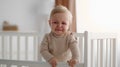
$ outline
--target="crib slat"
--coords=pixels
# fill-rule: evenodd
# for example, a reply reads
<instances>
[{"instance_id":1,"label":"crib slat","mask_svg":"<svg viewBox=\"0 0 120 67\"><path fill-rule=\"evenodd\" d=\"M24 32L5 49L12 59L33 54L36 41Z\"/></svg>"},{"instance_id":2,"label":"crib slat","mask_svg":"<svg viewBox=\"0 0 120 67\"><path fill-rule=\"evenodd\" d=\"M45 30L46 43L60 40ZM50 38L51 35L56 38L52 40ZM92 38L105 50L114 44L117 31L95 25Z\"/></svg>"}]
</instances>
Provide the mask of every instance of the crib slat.
<instances>
[{"instance_id":1,"label":"crib slat","mask_svg":"<svg viewBox=\"0 0 120 67\"><path fill-rule=\"evenodd\" d=\"M36 41L37 45L36 43L37 48L36 51L36 60L38 61L40 53L39 51L40 49L40 36L37 37L36 35ZM42 57L41 55L40 57Z\"/></svg>"},{"instance_id":2,"label":"crib slat","mask_svg":"<svg viewBox=\"0 0 120 67\"><path fill-rule=\"evenodd\" d=\"M93 56L94 46L93 41L95 40L91 40L91 67L93 67L93 57L94 55Z\"/></svg>"},{"instance_id":3,"label":"crib slat","mask_svg":"<svg viewBox=\"0 0 120 67\"><path fill-rule=\"evenodd\" d=\"M111 64L110 62L111 66L112 67L116 66L115 65L115 63L113 62L115 62L114 58L115 60L115 48L114 50L115 47L113 46L117 45L115 43L115 39L112 39L110 40L111 44Z\"/></svg>"},{"instance_id":4,"label":"crib slat","mask_svg":"<svg viewBox=\"0 0 120 67\"><path fill-rule=\"evenodd\" d=\"M83 45L84 47L83 42L83 38L79 38L79 43L78 47L79 45L80 57L80 62L84 62L83 59L84 61L83 56L84 56L83 53Z\"/></svg>"},{"instance_id":5,"label":"crib slat","mask_svg":"<svg viewBox=\"0 0 120 67\"><path fill-rule=\"evenodd\" d=\"M9 51L9 55L10 57L8 58L12 59L12 36L9 37L10 42L8 43L10 43L9 46L10 46Z\"/></svg>"},{"instance_id":6,"label":"crib slat","mask_svg":"<svg viewBox=\"0 0 120 67\"><path fill-rule=\"evenodd\" d=\"M36 37L34 35L33 40L34 38L33 45L33 53L34 51L33 59L36 60L36 48L37 50L36 45Z\"/></svg>"},{"instance_id":7,"label":"crib slat","mask_svg":"<svg viewBox=\"0 0 120 67\"><path fill-rule=\"evenodd\" d=\"M107 67L107 58L108 53L107 49L108 51L107 46L108 46L107 43L108 45L107 40L109 39L105 39L105 47L106 45L105 49L105 53L106 51L105 56L105 67Z\"/></svg>"},{"instance_id":8,"label":"crib slat","mask_svg":"<svg viewBox=\"0 0 120 67\"><path fill-rule=\"evenodd\" d=\"M88 63L89 65L88 60L88 32L86 30L84 33L84 67L88 67Z\"/></svg>"},{"instance_id":9,"label":"crib slat","mask_svg":"<svg viewBox=\"0 0 120 67\"><path fill-rule=\"evenodd\" d=\"M103 47L102 45L103 49L102 52L103 50L103 67L106 67L106 57L107 59L106 54L107 56L106 52L107 54L106 49L106 39L103 39ZM102 48L101 47L101 49L102 49Z\"/></svg>"},{"instance_id":10,"label":"crib slat","mask_svg":"<svg viewBox=\"0 0 120 67\"><path fill-rule=\"evenodd\" d=\"M2 58L6 57L4 56L4 52L5 54L4 47L5 49L4 44L5 46L4 41L4 36L2 36Z\"/></svg>"},{"instance_id":11,"label":"crib slat","mask_svg":"<svg viewBox=\"0 0 120 67\"><path fill-rule=\"evenodd\" d=\"M103 48L104 50L103 45L103 39L100 39L100 67L103 67Z\"/></svg>"},{"instance_id":12,"label":"crib slat","mask_svg":"<svg viewBox=\"0 0 120 67\"><path fill-rule=\"evenodd\" d=\"M33 36L33 41L34 39L33 44L33 51L34 49L33 53L34 55L33 54L33 59L36 60L36 48L35 50L36 46L36 38L37 37Z\"/></svg>"},{"instance_id":13,"label":"crib slat","mask_svg":"<svg viewBox=\"0 0 120 67\"><path fill-rule=\"evenodd\" d=\"M117 44L115 37L113 40L113 67L116 67L116 42Z\"/></svg>"},{"instance_id":14,"label":"crib slat","mask_svg":"<svg viewBox=\"0 0 120 67\"><path fill-rule=\"evenodd\" d=\"M112 39L110 39L110 67L112 67L112 60L113 62L112 57L112 53L113 55L112 50L113 52L112 46L113 48L112 43Z\"/></svg>"},{"instance_id":15,"label":"crib slat","mask_svg":"<svg viewBox=\"0 0 120 67\"><path fill-rule=\"evenodd\" d=\"M25 59L28 60L28 45L29 47L28 42L28 36L26 36L25 39Z\"/></svg>"},{"instance_id":16,"label":"crib slat","mask_svg":"<svg viewBox=\"0 0 120 67\"><path fill-rule=\"evenodd\" d=\"M99 67L99 40L97 38L97 67Z\"/></svg>"},{"instance_id":17,"label":"crib slat","mask_svg":"<svg viewBox=\"0 0 120 67\"><path fill-rule=\"evenodd\" d=\"M21 59L20 58L20 36L18 34L17 39L17 60Z\"/></svg>"},{"instance_id":18,"label":"crib slat","mask_svg":"<svg viewBox=\"0 0 120 67\"><path fill-rule=\"evenodd\" d=\"M105 61L106 65L105 63L106 67L108 67L108 61L107 63L108 59L108 39L104 40L106 41L105 45L106 43L106 63Z\"/></svg>"},{"instance_id":19,"label":"crib slat","mask_svg":"<svg viewBox=\"0 0 120 67\"><path fill-rule=\"evenodd\" d=\"M110 43L111 45L110 40L108 37L107 44L107 50L108 48L107 53L108 51L107 56L107 66L110 67L111 67L110 64L111 58L110 54L111 55L110 51L111 53L111 48Z\"/></svg>"},{"instance_id":20,"label":"crib slat","mask_svg":"<svg viewBox=\"0 0 120 67\"><path fill-rule=\"evenodd\" d=\"M38 37L36 36L34 36L33 39L34 39L33 44L34 56L33 55L34 59L35 60L39 59L37 57L39 56L36 54L40 54L38 52L39 45L38 47L39 43L38 45L38 39L37 41Z\"/></svg>"}]
</instances>

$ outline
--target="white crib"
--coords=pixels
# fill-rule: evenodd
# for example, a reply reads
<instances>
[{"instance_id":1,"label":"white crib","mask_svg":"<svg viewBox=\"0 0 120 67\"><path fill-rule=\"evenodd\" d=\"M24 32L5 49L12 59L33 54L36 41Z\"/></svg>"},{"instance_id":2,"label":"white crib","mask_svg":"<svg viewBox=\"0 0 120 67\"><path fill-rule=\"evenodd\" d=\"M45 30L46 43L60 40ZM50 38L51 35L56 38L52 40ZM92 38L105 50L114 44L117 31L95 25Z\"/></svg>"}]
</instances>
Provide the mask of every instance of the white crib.
<instances>
[{"instance_id":1,"label":"white crib","mask_svg":"<svg viewBox=\"0 0 120 67\"><path fill-rule=\"evenodd\" d=\"M50 65L46 62L44 62L39 52L39 47L41 35L39 33L35 32L0 32L0 67L14 67L12 66L21 67L23 66L28 67L50 67ZM103 33L99 34L95 33L89 33L86 31L83 33L76 33L76 37L77 36L79 41L80 55L81 56L80 59L81 63L78 64L74 67L116 67L116 42L117 44L116 34L109 34ZM59 63L57 67L69 67L67 63Z\"/></svg>"}]
</instances>

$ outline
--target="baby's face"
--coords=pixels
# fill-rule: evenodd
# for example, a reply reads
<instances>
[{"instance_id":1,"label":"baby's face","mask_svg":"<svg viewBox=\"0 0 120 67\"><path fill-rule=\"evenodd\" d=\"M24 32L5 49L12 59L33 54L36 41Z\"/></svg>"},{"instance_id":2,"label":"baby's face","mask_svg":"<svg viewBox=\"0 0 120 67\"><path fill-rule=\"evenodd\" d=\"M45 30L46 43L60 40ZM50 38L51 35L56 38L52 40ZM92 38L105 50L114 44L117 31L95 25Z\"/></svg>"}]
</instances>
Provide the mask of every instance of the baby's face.
<instances>
[{"instance_id":1,"label":"baby's face","mask_svg":"<svg viewBox=\"0 0 120 67\"><path fill-rule=\"evenodd\" d=\"M58 36L62 35L68 31L70 24L70 19L69 15L68 15L64 13L58 13L54 14L51 18L49 22L52 32L56 34Z\"/></svg>"}]
</instances>

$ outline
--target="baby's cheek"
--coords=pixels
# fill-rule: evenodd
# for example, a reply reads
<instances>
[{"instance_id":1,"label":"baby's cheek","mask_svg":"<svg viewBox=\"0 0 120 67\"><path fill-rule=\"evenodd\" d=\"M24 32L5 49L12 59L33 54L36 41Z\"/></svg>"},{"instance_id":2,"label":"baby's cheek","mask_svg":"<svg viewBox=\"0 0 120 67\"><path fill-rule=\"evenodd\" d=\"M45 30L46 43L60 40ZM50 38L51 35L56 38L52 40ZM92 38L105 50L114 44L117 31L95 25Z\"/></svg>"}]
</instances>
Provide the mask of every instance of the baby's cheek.
<instances>
[{"instance_id":1,"label":"baby's cheek","mask_svg":"<svg viewBox=\"0 0 120 67\"><path fill-rule=\"evenodd\" d=\"M68 30L69 29L65 29L64 32L67 32Z\"/></svg>"},{"instance_id":2,"label":"baby's cheek","mask_svg":"<svg viewBox=\"0 0 120 67\"><path fill-rule=\"evenodd\" d=\"M67 32L69 28L69 27L64 28L66 29Z\"/></svg>"}]
</instances>

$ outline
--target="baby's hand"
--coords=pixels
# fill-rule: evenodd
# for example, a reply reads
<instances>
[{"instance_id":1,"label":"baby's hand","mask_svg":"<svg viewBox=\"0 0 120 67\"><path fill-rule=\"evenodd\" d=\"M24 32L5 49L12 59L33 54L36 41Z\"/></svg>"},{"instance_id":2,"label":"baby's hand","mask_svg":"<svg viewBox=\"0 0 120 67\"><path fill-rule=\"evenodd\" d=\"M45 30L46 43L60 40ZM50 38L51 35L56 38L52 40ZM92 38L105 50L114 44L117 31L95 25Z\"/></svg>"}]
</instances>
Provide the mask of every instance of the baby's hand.
<instances>
[{"instance_id":1,"label":"baby's hand","mask_svg":"<svg viewBox=\"0 0 120 67\"><path fill-rule=\"evenodd\" d=\"M70 59L72 60L68 61L68 63L70 67L74 67L76 63L77 63L75 59Z\"/></svg>"},{"instance_id":2,"label":"baby's hand","mask_svg":"<svg viewBox=\"0 0 120 67\"><path fill-rule=\"evenodd\" d=\"M49 62L50 63L52 67L56 67L57 63L57 59L54 57L50 59Z\"/></svg>"}]
</instances>

